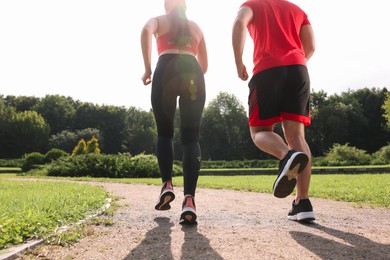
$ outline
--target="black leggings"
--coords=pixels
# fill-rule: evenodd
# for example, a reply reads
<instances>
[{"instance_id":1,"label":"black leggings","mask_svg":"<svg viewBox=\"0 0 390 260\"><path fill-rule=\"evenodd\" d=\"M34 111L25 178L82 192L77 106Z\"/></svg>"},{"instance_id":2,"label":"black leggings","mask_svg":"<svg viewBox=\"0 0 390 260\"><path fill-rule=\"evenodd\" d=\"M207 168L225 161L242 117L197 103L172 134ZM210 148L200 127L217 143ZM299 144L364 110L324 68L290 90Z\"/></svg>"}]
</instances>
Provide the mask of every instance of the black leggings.
<instances>
[{"instance_id":1,"label":"black leggings","mask_svg":"<svg viewBox=\"0 0 390 260\"><path fill-rule=\"evenodd\" d=\"M158 133L157 150L156 152L163 182L172 180L173 156L173 147L174 121L177 103L177 97L179 97L181 139L183 147L183 156L182 160L184 180L184 194L190 194L195 196L195 192L200 168L201 152L199 144L199 132L201 119L205 102L205 84L203 72L199 64L194 56L183 54L165 54L160 56L153 76L151 98L152 106Z\"/></svg>"}]
</instances>

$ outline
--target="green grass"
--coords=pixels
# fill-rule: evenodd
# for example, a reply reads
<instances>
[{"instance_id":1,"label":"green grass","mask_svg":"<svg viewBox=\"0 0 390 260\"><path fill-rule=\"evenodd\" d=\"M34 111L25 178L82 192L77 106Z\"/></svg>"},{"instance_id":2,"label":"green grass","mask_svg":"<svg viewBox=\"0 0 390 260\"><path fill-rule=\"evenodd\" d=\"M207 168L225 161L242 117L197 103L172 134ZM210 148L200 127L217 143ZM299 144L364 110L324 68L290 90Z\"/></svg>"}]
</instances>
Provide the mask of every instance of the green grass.
<instances>
[{"instance_id":1,"label":"green grass","mask_svg":"<svg viewBox=\"0 0 390 260\"><path fill-rule=\"evenodd\" d=\"M76 222L82 219L86 216L97 211L106 201L108 195L106 191L100 187L90 185L75 183L55 182L43 181L8 180L3 177L10 177L15 175L2 174L0 180L0 249L4 248L12 244L19 244L29 239L36 238L41 238L51 233L58 227Z\"/></svg>"},{"instance_id":2,"label":"green grass","mask_svg":"<svg viewBox=\"0 0 390 260\"><path fill-rule=\"evenodd\" d=\"M367 205L373 207L390 207L390 174L360 174L313 174L311 179L310 194L311 197L328 199L347 202L352 202L359 206ZM271 193L273 184L277 175L241 175L239 176L200 176L198 182L198 187L203 188L223 189L238 190L256 192ZM110 182L133 183L138 183L150 185L161 185L161 179L151 178L123 179L117 179L103 178L99 179L93 178L78 178L73 180ZM183 177L173 177L174 186L183 186Z\"/></svg>"}]
</instances>

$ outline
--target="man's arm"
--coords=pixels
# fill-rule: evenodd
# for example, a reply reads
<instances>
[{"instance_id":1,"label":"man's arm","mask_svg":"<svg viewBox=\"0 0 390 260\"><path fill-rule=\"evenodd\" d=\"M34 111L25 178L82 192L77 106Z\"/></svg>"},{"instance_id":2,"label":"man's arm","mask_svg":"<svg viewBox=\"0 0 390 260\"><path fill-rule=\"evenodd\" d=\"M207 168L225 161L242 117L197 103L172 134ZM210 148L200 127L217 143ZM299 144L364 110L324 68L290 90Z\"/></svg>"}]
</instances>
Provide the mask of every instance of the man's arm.
<instances>
[{"instance_id":1,"label":"man's arm","mask_svg":"<svg viewBox=\"0 0 390 260\"><path fill-rule=\"evenodd\" d=\"M247 30L247 26L252 19L253 15L252 9L248 7L243 7L239 9L233 25L232 34L232 42L235 61L238 77L243 80L248 80L248 74L245 66L242 59L244 48L246 37Z\"/></svg>"},{"instance_id":2,"label":"man's arm","mask_svg":"<svg viewBox=\"0 0 390 260\"><path fill-rule=\"evenodd\" d=\"M301 29L299 35L301 41L305 52L305 56L308 61L311 58L315 51L315 39L313 30L311 25L304 25Z\"/></svg>"}]
</instances>

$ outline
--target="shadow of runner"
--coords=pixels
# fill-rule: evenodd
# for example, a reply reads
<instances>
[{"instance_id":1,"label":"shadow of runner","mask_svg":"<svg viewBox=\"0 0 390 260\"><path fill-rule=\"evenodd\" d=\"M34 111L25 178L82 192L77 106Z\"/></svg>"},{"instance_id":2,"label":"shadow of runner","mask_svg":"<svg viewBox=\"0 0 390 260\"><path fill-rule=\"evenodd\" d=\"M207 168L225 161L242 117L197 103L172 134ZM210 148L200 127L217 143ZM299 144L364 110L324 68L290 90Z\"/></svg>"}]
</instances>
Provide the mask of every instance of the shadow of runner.
<instances>
[{"instance_id":1,"label":"shadow of runner","mask_svg":"<svg viewBox=\"0 0 390 260\"><path fill-rule=\"evenodd\" d=\"M133 259L141 260L142 259L157 259L172 260L173 258L171 250L171 228L175 224L171 223L169 218L162 217L158 217L154 219L159 225L146 233L145 237L142 242L127 255L124 259L128 260Z\"/></svg>"},{"instance_id":2,"label":"shadow of runner","mask_svg":"<svg viewBox=\"0 0 390 260\"><path fill-rule=\"evenodd\" d=\"M338 240L330 239L309 233L296 231L290 231L291 236L301 245L323 259L390 259L389 253L390 251L390 245L382 244L373 241L363 236L330 228L317 224L305 225L317 229L332 236Z\"/></svg>"},{"instance_id":3,"label":"shadow of runner","mask_svg":"<svg viewBox=\"0 0 390 260\"><path fill-rule=\"evenodd\" d=\"M181 259L185 260L190 259L197 259L208 260L206 259L215 260L224 260L210 245L210 240L203 235L199 233L197 229L197 225L187 226L183 224L182 229L184 233L184 242L182 246L182 254Z\"/></svg>"}]
</instances>

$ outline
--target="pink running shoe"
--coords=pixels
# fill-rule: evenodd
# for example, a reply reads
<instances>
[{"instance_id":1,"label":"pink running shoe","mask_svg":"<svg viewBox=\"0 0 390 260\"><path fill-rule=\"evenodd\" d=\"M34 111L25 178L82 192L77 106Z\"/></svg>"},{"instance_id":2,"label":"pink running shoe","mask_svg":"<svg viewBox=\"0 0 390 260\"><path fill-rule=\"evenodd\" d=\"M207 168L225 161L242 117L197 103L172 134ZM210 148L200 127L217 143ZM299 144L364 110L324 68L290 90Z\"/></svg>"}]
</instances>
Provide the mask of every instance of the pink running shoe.
<instances>
[{"instance_id":1,"label":"pink running shoe","mask_svg":"<svg viewBox=\"0 0 390 260\"><path fill-rule=\"evenodd\" d=\"M197 218L196 212L196 208L194 198L192 195L185 195L184 202L183 200L182 213L180 219L180 224L197 224L196 220Z\"/></svg>"},{"instance_id":2,"label":"pink running shoe","mask_svg":"<svg viewBox=\"0 0 390 260\"><path fill-rule=\"evenodd\" d=\"M163 186L157 203L155 207L156 210L168 210L171 208L170 203L171 202L175 199L175 195L173 190L173 186L171 181L166 181Z\"/></svg>"}]
</instances>

